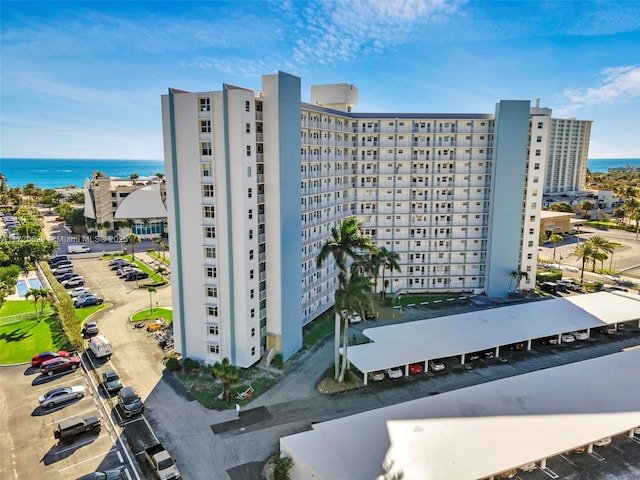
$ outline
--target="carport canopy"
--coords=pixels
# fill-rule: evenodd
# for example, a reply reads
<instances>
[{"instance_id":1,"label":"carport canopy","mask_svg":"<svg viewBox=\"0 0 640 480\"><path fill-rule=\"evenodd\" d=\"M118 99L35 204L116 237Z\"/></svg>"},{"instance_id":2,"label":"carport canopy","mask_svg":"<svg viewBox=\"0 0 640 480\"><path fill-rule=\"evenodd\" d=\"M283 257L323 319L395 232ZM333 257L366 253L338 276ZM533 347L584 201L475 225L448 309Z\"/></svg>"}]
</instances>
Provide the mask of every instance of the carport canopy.
<instances>
[{"instance_id":1,"label":"carport canopy","mask_svg":"<svg viewBox=\"0 0 640 480\"><path fill-rule=\"evenodd\" d=\"M640 318L640 296L631 294L619 295L607 292L588 294L531 302L517 305L481 310L461 314L365 329L362 333L373 342L349 347L347 353L349 362L365 374L365 380L367 373L429 360L456 356L534 339L560 335L567 332L590 329L633 320Z\"/></svg>"}]
</instances>

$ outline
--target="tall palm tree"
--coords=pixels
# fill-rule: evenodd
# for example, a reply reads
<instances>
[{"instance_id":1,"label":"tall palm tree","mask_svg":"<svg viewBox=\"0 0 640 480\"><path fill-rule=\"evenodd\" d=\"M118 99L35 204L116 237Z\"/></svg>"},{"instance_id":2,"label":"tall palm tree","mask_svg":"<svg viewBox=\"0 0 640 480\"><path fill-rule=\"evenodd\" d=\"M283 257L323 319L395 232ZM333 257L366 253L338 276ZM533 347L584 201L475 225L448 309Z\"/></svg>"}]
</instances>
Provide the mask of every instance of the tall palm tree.
<instances>
[{"instance_id":1,"label":"tall palm tree","mask_svg":"<svg viewBox=\"0 0 640 480\"><path fill-rule=\"evenodd\" d=\"M237 368L231 364L229 359L226 357L220 362L216 362L212 368L212 375L222 383L223 387L222 397L228 402L233 401L230 393L230 388L238 382L239 376L239 372Z\"/></svg>"},{"instance_id":2,"label":"tall palm tree","mask_svg":"<svg viewBox=\"0 0 640 480\"><path fill-rule=\"evenodd\" d=\"M374 281L373 285L374 287L374 293L377 293L377 284L380 268L383 264L382 254L379 248L377 251L370 255L369 261L371 266L371 273L373 277Z\"/></svg>"},{"instance_id":3,"label":"tall palm tree","mask_svg":"<svg viewBox=\"0 0 640 480\"><path fill-rule=\"evenodd\" d=\"M339 315L343 322L343 345L342 362L338 378L338 382L343 383L347 365L347 356L349 317L355 313L359 313L363 319L365 315L365 312L370 310L370 303L371 281L367 276L363 276L353 271L349 279L342 271L338 276L339 280L339 286L335 293L335 301L334 308L340 312Z\"/></svg>"},{"instance_id":4,"label":"tall palm tree","mask_svg":"<svg viewBox=\"0 0 640 480\"><path fill-rule=\"evenodd\" d=\"M400 257L397 253L387 250L386 247L382 247L379 249L382 262L382 272L383 294L383 298L386 297L386 290L387 284L385 281L385 273L388 268L391 274L394 270L400 272L401 270L398 261Z\"/></svg>"},{"instance_id":5,"label":"tall palm tree","mask_svg":"<svg viewBox=\"0 0 640 480\"><path fill-rule=\"evenodd\" d=\"M150 303L150 308L151 314L153 311L152 294L157 291L155 287L153 286L148 286L147 289L148 293L149 291Z\"/></svg>"},{"instance_id":6,"label":"tall palm tree","mask_svg":"<svg viewBox=\"0 0 640 480\"><path fill-rule=\"evenodd\" d=\"M563 235L557 234L553 234L549 237L548 241L553 244L553 259L555 262L556 254L556 248L558 243L562 242L564 239Z\"/></svg>"},{"instance_id":7,"label":"tall palm tree","mask_svg":"<svg viewBox=\"0 0 640 480\"><path fill-rule=\"evenodd\" d=\"M131 246L131 250L132 260L135 261L135 245L136 243L140 243L140 239L137 234L130 233L125 239L125 243L130 245Z\"/></svg>"},{"instance_id":8,"label":"tall palm tree","mask_svg":"<svg viewBox=\"0 0 640 480\"><path fill-rule=\"evenodd\" d=\"M362 252L375 253L376 248L371 239L362 235L361 230L363 225L353 216L344 219L338 228L332 228L332 234L325 242L320 251L316 259L316 265L319 270L324 262L330 255L333 259L341 273L346 278L347 266L348 261L354 261L360 259ZM334 332L334 377L337 381L339 377L339 354L341 319L342 311L338 308L334 308L335 319Z\"/></svg>"},{"instance_id":9,"label":"tall palm tree","mask_svg":"<svg viewBox=\"0 0 640 480\"><path fill-rule=\"evenodd\" d=\"M603 261L609 257L604 253L610 250L610 242L602 236L593 236L587 241L591 246L593 251L591 260L592 258L593 266L592 271L596 271L595 270L596 261L599 260Z\"/></svg>"},{"instance_id":10,"label":"tall palm tree","mask_svg":"<svg viewBox=\"0 0 640 480\"><path fill-rule=\"evenodd\" d=\"M511 272L510 275L511 278L508 290L508 292L511 292L511 287L514 280L516 281L514 292L517 292L520 283L523 278L527 279L530 277L529 276L528 272L519 269Z\"/></svg>"},{"instance_id":11,"label":"tall palm tree","mask_svg":"<svg viewBox=\"0 0 640 480\"><path fill-rule=\"evenodd\" d=\"M36 315L36 319L39 323L40 319L40 316L38 310L38 302L40 298L42 295L42 289L36 288L32 288L25 294L25 299L27 299L31 297L33 297L34 308Z\"/></svg>"},{"instance_id":12,"label":"tall palm tree","mask_svg":"<svg viewBox=\"0 0 640 480\"><path fill-rule=\"evenodd\" d=\"M52 292L45 288L41 288L40 291L40 296L38 300L40 304L40 319L44 318L43 317L45 305L52 300Z\"/></svg>"},{"instance_id":13,"label":"tall palm tree","mask_svg":"<svg viewBox=\"0 0 640 480\"><path fill-rule=\"evenodd\" d=\"M587 241L575 247L573 251L569 255L577 258L582 261L581 273L580 282L582 283L584 279L584 270L586 262L591 259L594 252L592 247Z\"/></svg>"}]
</instances>

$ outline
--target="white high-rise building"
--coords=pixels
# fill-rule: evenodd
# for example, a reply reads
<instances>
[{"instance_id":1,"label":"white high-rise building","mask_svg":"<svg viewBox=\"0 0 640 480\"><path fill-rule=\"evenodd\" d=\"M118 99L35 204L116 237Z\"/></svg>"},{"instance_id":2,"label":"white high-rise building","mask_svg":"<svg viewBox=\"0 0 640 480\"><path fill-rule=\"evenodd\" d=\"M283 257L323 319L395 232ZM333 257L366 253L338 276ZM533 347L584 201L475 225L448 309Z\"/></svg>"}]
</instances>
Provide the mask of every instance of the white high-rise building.
<instances>
[{"instance_id":1,"label":"white high-rise building","mask_svg":"<svg viewBox=\"0 0 640 480\"><path fill-rule=\"evenodd\" d=\"M483 292L492 297L506 296L516 287L512 272L527 272L518 287L526 290L534 287L541 204L552 121L550 109L531 108L529 101L500 101L491 114L354 113L358 89L348 84L312 86L311 103L301 103L300 78L281 72L264 76L261 93L224 84L221 91L193 93L172 89L162 99L176 349L185 356L211 363L227 357L236 365L247 368L269 351L281 352L285 361L302 346L302 327L332 306L338 271L329 259L317 270L315 260L325 240L344 218L355 215L377 244L399 254L401 272L386 272L390 292Z\"/></svg>"}]
</instances>

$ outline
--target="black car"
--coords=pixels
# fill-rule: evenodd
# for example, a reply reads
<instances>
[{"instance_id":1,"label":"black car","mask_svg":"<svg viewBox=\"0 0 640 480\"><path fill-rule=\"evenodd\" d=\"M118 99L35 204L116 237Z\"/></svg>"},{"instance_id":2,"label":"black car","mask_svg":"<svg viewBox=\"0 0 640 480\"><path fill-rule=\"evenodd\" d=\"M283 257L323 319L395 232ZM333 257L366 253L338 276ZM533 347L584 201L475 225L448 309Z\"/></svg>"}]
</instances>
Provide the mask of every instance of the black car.
<instances>
[{"instance_id":1,"label":"black car","mask_svg":"<svg viewBox=\"0 0 640 480\"><path fill-rule=\"evenodd\" d=\"M76 273L70 272L68 273L62 274L59 276L57 276L55 277L58 282L60 282L74 278L79 277L80 277L80 275Z\"/></svg>"},{"instance_id":2,"label":"black car","mask_svg":"<svg viewBox=\"0 0 640 480\"><path fill-rule=\"evenodd\" d=\"M103 303L103 299L100 298L96 296L91 296L80 299L75 302L74 303L74 307L79 308L97 305L101 305Z\"/></svg>"},{"instance_id":3,"label":"black car","mask_svg":"<svg viewBox=\"0 0 640 480\"><path fill-rule=\"evenodd\" d=\"M144 412L144 406L141 399L133 387L128 386L122 388L118 393L118 403L125 417L129 418L133 416Z\"/></svg>"},{"instance_id":4,"label":"black car","mask_svg":"<svg viewBox=\"0 0 640 480\"><path fill-rule=\"evenodd\" d=\"M105 391L110 395L119 392L123 387L122 381L117 373L113 370L109 370L102 374L102 384Z\"/></svg>"},{"instance_id":5,"label":"black car","mask_svg":"<svg viewBox=\"0 0 640 480\"><path fill-rule=\"evenodd\" d=\"M125 278L125 281L132 281L136 280L145 279L149 277L148 273L144 272L140 270L134 270L129 272L128 272Z\"/></svg>"},{"instance_id":6,"label":"black car","mask_svg":"<svg viewBox=\"0 0 640 480\"><path fill-rule=\"evenodd\" d=\"M48 260L49 265L51 266L55 265L64 261L67 261L68 263L69 259L68 256L64 255L60 255L52 258Z\"/></svg>"}]
</instances>

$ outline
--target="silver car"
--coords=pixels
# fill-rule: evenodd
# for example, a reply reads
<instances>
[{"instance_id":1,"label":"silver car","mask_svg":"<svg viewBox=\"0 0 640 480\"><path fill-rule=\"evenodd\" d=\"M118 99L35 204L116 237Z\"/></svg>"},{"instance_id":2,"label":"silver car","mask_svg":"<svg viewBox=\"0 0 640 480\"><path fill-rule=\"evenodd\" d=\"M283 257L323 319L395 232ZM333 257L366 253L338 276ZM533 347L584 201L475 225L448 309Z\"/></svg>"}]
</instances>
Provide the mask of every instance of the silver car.
<instances>
[{"instance_id":1,"label":"silver car","mask_svg":"<svg viewBox=\"0 0 640 480\"><path fill-rule=\"evenodd\" d=\"M39 398L39 404L44 407L51 408L62 403L68 402L74 399L79 399L84 397L86 390L85 386L71 386L67 387L60 387L49 391Z\"/></svg>"}]
</instances>

